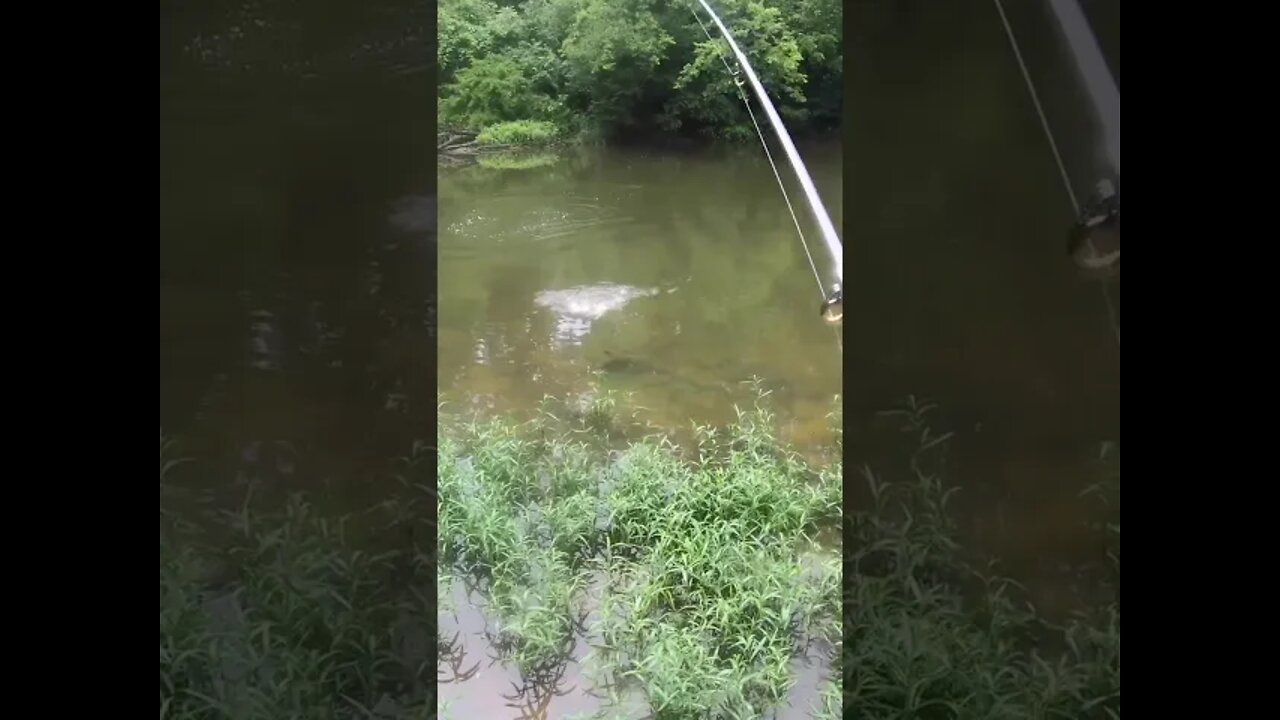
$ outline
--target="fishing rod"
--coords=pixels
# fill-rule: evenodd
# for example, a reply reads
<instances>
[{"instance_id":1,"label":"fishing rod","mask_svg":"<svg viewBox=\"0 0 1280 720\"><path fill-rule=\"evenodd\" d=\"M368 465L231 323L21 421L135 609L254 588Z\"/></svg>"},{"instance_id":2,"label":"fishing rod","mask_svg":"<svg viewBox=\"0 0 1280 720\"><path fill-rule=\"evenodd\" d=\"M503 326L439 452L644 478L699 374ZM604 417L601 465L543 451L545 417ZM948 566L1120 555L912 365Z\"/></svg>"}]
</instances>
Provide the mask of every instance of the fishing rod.
<instances>
[{"instance_id":1,"label":"fishing rod","mask_svg":"<svg viewBox=\"0 0 1280 720\"><path fill-rule=\"evenodd\" d=\"M813 182L780 117L749 61L725 25L706 0L698 0L726 41L764 111L805 193L811 211L817 222L832 262L835 281L828 292L816 268L788 197L761 131L735 72L731 71L740 95L751 116L793 218L824 298L820 310L822 317L831 324L838 324L842 319L843 292L842 246L829 215L818 194ZM695 16L710 40L711 36L695 11Z\"/></svg>"},{"instance_id":2,"label":"fishing rod","mask_svg":"<svg viewBox=\"0 0 1280 720\"><path fill-rule=\"evenodd\" d=\"M1108 68L1097 38L1091 29L1078 0L1049 0L1049 5L1056 17L1060 28L1075 61L1077 70L1092 102L1095 117L1103 132L1106 160L1117 177L1120 173L1120 92Z\"/></svg>"},{"instance_id":3,"label":"fishing rod","mask_svg":"<svg viewBox=\"0 0 1280 720\"><path fill-rule=\"evenodd\" d=\"M1120 96L1097 41L1077 0L1048 0L1091 102L1095 117L1103 131L1106 159L1114 177L1104 177L1096 183L1093 194L1082 203L1078 199L1030 73L1024 60L1011 24L1001 0L992 0L1022 75L1061 177L1066 194L1076 216L1069 232L1068 248L1073 255L1080 248L1088 249L1091 254L1083 263L1086 267L1105 267L1119 262L1120 212ZM1108 288L1104 283L1102 291L1114 337L1120 344L1120 331L1118 317ZM1102 253L1094 242L1109 237L1116 247L1113 251Z\"/></svg>"}]
</instances>

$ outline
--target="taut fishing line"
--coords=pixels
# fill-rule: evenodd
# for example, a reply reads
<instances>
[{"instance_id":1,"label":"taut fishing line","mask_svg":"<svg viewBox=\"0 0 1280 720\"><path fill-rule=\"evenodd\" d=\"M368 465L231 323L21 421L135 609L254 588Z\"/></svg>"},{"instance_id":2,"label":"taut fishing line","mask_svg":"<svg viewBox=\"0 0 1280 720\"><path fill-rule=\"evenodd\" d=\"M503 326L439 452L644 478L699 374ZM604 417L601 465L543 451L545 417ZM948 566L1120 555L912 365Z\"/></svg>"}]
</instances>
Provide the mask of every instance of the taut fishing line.
<instances>
[{"instance_id":1,"label":"taut fishing line","mask_svg":"<svg viewBox=\"0 0 1280 720\"><path fill-rule=\"evenodd\" d=\"M709 41L716 49L717 55L735 84L737 92L748 113L759 138L799 237L818 286L820 295L825 301L826 289L811 252L797 216L770 150L749 101L742 88L742 82L738 73L731 68L719 47L714 41L705 24L695 10L691 8L692 13Z\"/></svg>"},{"instance_id":2,"label":"taut fishing line","mask_svg":"<svg viewBox=\"0 0 1280 720\"><path fill-rule=\"evenodd\" d=\"M735 84L738 95L746 108L761 143L801 242L823 301L820 310L822 318L834 326L842 321L843 289L842 247L829 217L788 134L748 61L728 30L705 0L698 0L722 34L760 101L804 190L832 258L836 280L829 294L825 286L778 168L743 86L742 77L730 65L694 7L690 10ZM842 341L837 330L837 339L842 351Z\"/></svg>"}]
</instances>

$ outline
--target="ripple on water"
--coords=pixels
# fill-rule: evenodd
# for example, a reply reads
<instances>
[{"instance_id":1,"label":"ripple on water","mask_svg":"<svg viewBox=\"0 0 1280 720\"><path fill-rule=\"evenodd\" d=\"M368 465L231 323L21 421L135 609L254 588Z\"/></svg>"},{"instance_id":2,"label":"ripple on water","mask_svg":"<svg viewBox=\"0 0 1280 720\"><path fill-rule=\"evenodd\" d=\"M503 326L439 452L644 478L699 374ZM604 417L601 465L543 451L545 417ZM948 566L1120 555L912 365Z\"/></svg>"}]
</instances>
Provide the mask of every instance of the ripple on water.
<instances>
[{"instance_id":1,"label":"ripple on water","mask_svg":"<svg viewBox=\"0 0 1280 720\"><path fill-rule=\"evenodd\" d=\"M540 242L590 235L605 229L631 226L638 222L636 218L594 198L573 199L549 205L539 199L535 201L526 195L510 193L491 196L482 204L478 204L459 218L446 224L446 232L453 237L479 242L533 241Z\"/></svg>"},{"instance_id":2,"label":"ripple on water","mask_svg":"<svg viewBox=\"0 0 1280 720\"><path fill-rule=\"evenodd\" d=\"M613 283L600 283L592 285L585 285L559 290L544 290L535 295L534 304L550 311L557 317L553 340L558 344L579 344L591 330L593 323L609 313L617 311L635 299L657 295L659 291L655 288L641 288Z\"/></svg>"}]
</instances>

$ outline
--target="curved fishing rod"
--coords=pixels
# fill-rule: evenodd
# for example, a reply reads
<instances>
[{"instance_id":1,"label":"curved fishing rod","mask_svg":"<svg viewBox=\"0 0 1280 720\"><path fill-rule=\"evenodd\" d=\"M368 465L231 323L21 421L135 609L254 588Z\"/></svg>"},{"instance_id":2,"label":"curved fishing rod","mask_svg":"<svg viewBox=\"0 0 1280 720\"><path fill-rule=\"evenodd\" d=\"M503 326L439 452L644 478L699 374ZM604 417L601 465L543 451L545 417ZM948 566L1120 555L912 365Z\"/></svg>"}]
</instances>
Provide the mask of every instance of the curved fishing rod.
<instances>
[{"instance_id":1,"label":"curved fishing rod","mask_svg":"<svg viewBox=\"0 0 1280 720\"><path fill-rule=\"evenodd\" d=\"M834 324L842 320L842 287L843 277L842 246L829 215L818 194L812 180L781 119L749 61L727 28L706 0L698 0L726 41L744 73L772 126L804 191L812 213L817 221L832 261L836 281L822 304L821 313L825 320Z\"/></svg>"},{"instance_id":2,"label":"curved fishing rod","mask_svg":"<svg viewBox=\"0 0 1280 720\"><path fill-rule=\"evenodd\" d=\"M1076 216L1069 234L1069 247L1074 255L1080 245L1092 254L1085 266L1103 267L1119 261L1120 199L1118 188L1120 169L1120 99L1118 90L1106 66L1102 53L1076 0L1049 0L1087 90L1097 118L1102 123L1108 160L1115 175L1114 180L1106 177L1097 183L1094 194L1083 204L1077 199L1071 180L1008 17L1001 0L992 0L1012 49L1061 177L1066 194ZM1117 313L1107 285L1102 284L1102 292L1115 338L1120 344L1120 330ZM1094 243L1094 236L1108 236L1116 246L1114 251L1103 254Z\"/></svg>"},{"instance_id":3,"label":"curved fishing rod","mask_svg":"<svg viewBox=\"0 0 1280 720\"><path fill-rule=\"evenodd\" d=\"M1056 16L1062 33L1076 63L1076 68L1091 99L1095 117L1103 133L1106 158L1116 176L1120 176L1120 93L1105 60L1097 38L1092 31L1078 0L1048 0L1048 4Z\"/></svg>"}]
</instances>

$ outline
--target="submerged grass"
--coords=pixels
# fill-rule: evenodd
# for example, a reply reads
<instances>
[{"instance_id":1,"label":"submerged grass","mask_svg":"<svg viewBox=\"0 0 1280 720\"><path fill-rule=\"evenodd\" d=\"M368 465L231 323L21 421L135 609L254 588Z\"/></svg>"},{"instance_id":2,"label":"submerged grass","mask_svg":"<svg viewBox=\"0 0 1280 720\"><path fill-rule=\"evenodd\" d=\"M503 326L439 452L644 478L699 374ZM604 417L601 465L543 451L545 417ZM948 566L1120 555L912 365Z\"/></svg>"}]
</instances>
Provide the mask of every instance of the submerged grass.
<instances>
[{"instance_id":1,"label":"submerged grass","mask_svg":"<svg viewBox=\"0 0 1280 720\"><path fill-rule=\"evenodd\" d=\"M405 464L396 492L371 511L339 520L319 516L302 496L273 511L247 503L201 531L165 510L174 447L161 436L161 718L432 717L437 711L428 665L462 663L436 629L437 616L449 613L451 583L460 580L481 591L497 649L529 678L555 676L581 635L593 647L582 663L597 689L618 704L595 717L614 717L638 691L657 718L761 718L783 702L793 678L792 660L807 647L829 654L833 673L812 701L814 717L894 718L1119 718L1119 600L1057 627L1017 601L1017 584L993 577L959 548L937 462L947 436L931 435L919 406L906 415L920 449L909 460L913 481L887 484L864 469L870 502L843 518L844 563L816 542L841 526L841 460L813 468L778 443L763 402L720 431L699 427L693 446L680 448L657 436L627 442L615 401L602 398L525 424L498 419L466 421L443 414L437 448L419 447ZM1118 520L1111 519L1111 572L1119 580Z\"/></svg>"},{"instance_id":2,"label":"submerged grass","mask_svg":"<svg viewBox=\"0 0 1280 720\"><path fill-rule=\"evenodd\" d=\"M438 454L440 559L461 575L481 584L489 600L489 612L514 663L529 675L562 662L581 629L595 646L583 663L601 687L613 687L619 704L623 688L639 687L659 718L704 717L760 717L782 700L791 681L790 660L807 641L838 642L839 560L833 553L816 562L806 553L823 524L838 524L840 506L839 476L816 473L778 445L769 430L772 418L758 406L724 434L702 428L697 449L686 452L655 436L614 451L541 420L519 425L499 420L468 424L462 432L441 436ZM582 409L579 422L598 438L608 435L607 401Z\"/></svg>"},{"instance_id":3,"label":"submerged grass","mask_svg":"<svg viewBox=\"0 0 1280 720\"><path fill-rule=\"evenodd\" d=\"M433 603L397 586L394 554L368 554L352 548L339 527L313 516L305 503L295 498L281 517L244 516L243 533L229 550L215 553L179 548L162 533L160 565L160 705L162 718L345 718L366 717L371 708L394 708L399 717L427 717L434 709L434 695L423 670L432 654L430 644L434 631Z\"/></svg>"},{"instance_id":4,"label":"submerged grass","mask_svg":"<svg viewBox=\"0 0 1280 720\"><path fill-rule=\"evenodd\" d=\"M435 658L435 599L425 594L433 564L409 543L388 550L348 529L349 521L321 517L302 496L293 496L281 510L257 511L248 497L242 507L194 524L166 510L166 443L161 446L160 595L160 718L366 718L375 715L403 718L435 717L434 681L427 673ZM386 516L367 526L372 529L395 516Z\"/></svg>"},{"instance_id":5,"label":"submerged grass","mask_svg":"<svg viewBox=\"0 0 1280 720\"><path fill-rule=\"evenodd\" d=\"M957 489L945 489L940 476L947 435L933 435L926 420L929 405L912 402L904 413L906 431L918 437L917 451L910 457L911 481L889 484L863 469L872 504L846 517L844 645L841 661L846 715L871 720L894 718L1118 718L1120 714L1120 638L1118 589L1111 603L1082 612L1065 625L1050 624L1025 602L1019 602L1020 585L990 572L991 563L978 564L955 542L956 530L947 502ZM1114 522L1107 525L1110 565L1102 583L1119 583L1118 507ZM1103 497L1118 498L1118 480L1101 488Z\"/></svg>"}]
</instances>

